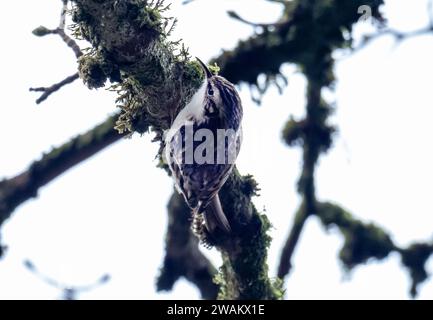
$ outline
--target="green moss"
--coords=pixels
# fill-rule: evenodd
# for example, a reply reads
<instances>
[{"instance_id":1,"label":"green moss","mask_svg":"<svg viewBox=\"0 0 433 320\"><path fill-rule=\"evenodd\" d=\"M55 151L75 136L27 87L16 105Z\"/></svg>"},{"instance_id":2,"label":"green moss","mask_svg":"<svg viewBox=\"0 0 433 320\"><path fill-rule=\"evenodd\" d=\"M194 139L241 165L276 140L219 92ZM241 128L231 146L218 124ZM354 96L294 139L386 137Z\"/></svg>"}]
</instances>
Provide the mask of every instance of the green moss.
<instances>
[{"instance_id":1,"label":"green moss","mask_svg":"<svg viewBox=\"0 0 433 320\"><path fill-rule=\"evenodd\" d=\"M260 215L256 212L253 216L248 228L242 232L246 233L238 245L242 249L235 257L223 252L223 264L215 280L220 287L218 298L224 300L243 299L280 299L283 295L282 282L279 280L271 281L268 275L267 256L267 252L271 239L267 233L271 225L265 215Z\"/></svg>"},{"instance_id":2,"label":"green moss","mask_svg":"<svg viewBox=\"0 0 433 320\"><path fill-rule=\"evenodd\" d=\"M208 67L210 71L214 74L218 75L221 69L215 61L213 65L209 65Z\"/></svg>"},{"instance_id":3,"label":"green moss","mask_svg":"<svg viewBox=\"0 0 433 320\"><path fill-rule=\"evenodd\" d=\"M290 118L285 125L282 132L282 137L286 144L290 146L299 145L302 143L302 132L303 128L301 122L297 121L292 117L290 117Z\"/></svg>"},{"instance_id":4,"label":"green moss","mask_svg":"<svg viewBox=\"0 0 433 320\"><path fill-rule=\"evenodd\" d=\"M192 88L194 88L193 92L194 91L199 88L202 83L205 76L203 70L201 66L197 61L193 60L194 61L186 61L184 67L183 76L183 80L187 81L192 83Z\"/></svg>"},{"instance_id":5,"label":"green moss","mask_svg":"<svg viewBox=\"0 0 433 320\"><path fill-rule=\"evenodd\" d=\"M162 23L163 19L161 13L157 7L142 7L139 9L139 13L136 19L137 23L139 23L141 27L144 27L155 30L162 34L164 31L164 27Z\"/></svg>"},{"instance_id":6,"label":"green moss","mask_svg":"<svg viewBox=\"0 0 433 320\"><path fill-rule=\"evenodd\" d=\"M252 175L248 175L244 176L242 181L241 190L245 196L249 197L250 198L254 196L258 196L259 194L260 189L257 182L255 180Z\"/></svg>"},{"instance_id":7,"label":"green moss","mask_svg":"<svg viewBox=\"0 0 433 320\"><path fill-rule=\"evenodd\" d=\"M115 89L119 94L117 101L122 113L116 125L116 129L120 132L136 132L143 133L147 131L149 124L159 131L168 129L175 116L188 102L199 87L203 80L202 71L195 61L175 62L171 71L164 72L166 67L159 64L155 61L144 73L134 76L133 74L127 78L119 85ZM168 75L169 79L163 77ZM147 123L143 126L144 121Z\"/></svg>"},{"instance_id":8,"label":"green moss","mask_svg":"<svg viewBox=\"0 0 433 320\"><path fill-rule=\"evenodd\" d=\"M120 132L141 133L146 132L150 126L157 132L167 129L176 115L186 104L198 88L203 78L200 66L196 62L191 61L186 49L180 43L168 41L167 36L172 29L169 25L171 18L166 18L163 13L169 8L162 1L144 2L139 0L115 1L105 1L98 4L92 1L77 0L73 10L74 34L80 35L92 43L93 49L79 60L79 70L80 76L89 88L99 88L104 86L107 80L118 84L110 88L119 93L118 106L122 111L115 128Z\"/></svg>"},{"instance_id":9,"label":"green moss","mask_svg":"<svg viewBox=\"0 0 433 320\"><path fill-rule=\"evenodd\" d=\"M107 76L104 72L102 66L103 62L99 59L95 57L84 55L79 60L79 66L78 68L80 77L89 89L95 89L100 88L104 86L107 80Z\"/></svg>"},{"instance_id":10,"label":"green moss","mask_svg":"<svg viewBox=\"0 0 433 320\"><path fill-rule=\"evenodd\" d=\"M223 253L223 264L218 275L215 280L220 286L219 299L278 299L282 297L283 291L281 287L281 282L277 280L273 281L268 277L267 251L271 242L271 238L268 234L271 224L265 215L259 214L250 201L250 197L256 193L257 185L251 176L240 177L236 169L220 193L220 197L226 212L230 212L234 215L231 220L233 224L233 231L236 235L225 240L222 236L216 245ZM251 217L246 221L246 217Z\"/></svg>"},{"instance_id":11,"label":"green moss","mask_svg":"<svg viewBox=\"0 0 433 320\"><path fill-rule=\"evenodd\" d=\"M411 296L415 297L417 294L418 285L426 280L428 276L425 266L427 261L433 253L433 245L422 243L415 243L410 246L406 249L400 250L402 261L404 265L409 271L412 281L410 291Z\"/></svg>"},{"instance_id":12,"label":"green moss","mask_svg":"<svg viewBox=\"0 0 433 320\"><path fill-rule=\"evenodd\" d=\"M368 259L374 258L379 260L387 257L389 253L396 248L389 235L383 230L372 223L366 224L352 217L352 215L337 205L329 203L322 203L317 205L317 215L321 220L324 225L328 227L333 225L339 228L344 237L344 244L339 254L340 259L349 270L360 264L367 262Z\"/></svg>"}]
</instances>

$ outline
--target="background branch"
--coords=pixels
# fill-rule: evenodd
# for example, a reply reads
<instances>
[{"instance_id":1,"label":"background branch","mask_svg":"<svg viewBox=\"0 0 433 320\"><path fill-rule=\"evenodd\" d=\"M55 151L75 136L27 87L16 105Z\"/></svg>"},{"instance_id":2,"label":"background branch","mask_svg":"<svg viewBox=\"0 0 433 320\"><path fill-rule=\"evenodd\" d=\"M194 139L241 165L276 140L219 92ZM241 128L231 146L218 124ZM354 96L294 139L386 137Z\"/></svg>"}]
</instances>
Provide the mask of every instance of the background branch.
<instances>
[{"instance_id":1,"label":"background branch","mask_svg":"<svg viewBox=\"0 0 433 320\"><path fill-rule=\"evenodd\" d=\"M362 39L360 43L357 47L352 50L355 51L362 49L376 39L388 35L392 36L395 40L398 43L409 38L433 33L433 0L429 0L427 6L427 11L429 18L429 25L424 28L412 31L406 32L388 28L383 28L378 32L373 34L365 35Z\"/></svg>"},{"instance_id":2,"label":"background branch","mask_svg":"<svg viewBox=\"0 0 433 320\"><path fill-rule=\"evenodd\" d=\"M433 25L429 25L428 27L408 32L403 32L398 30L392 29L384 29L374 34L364 35L360 43L357 47L352 50L357 51L364 48L372 42L377 39L388 35L393 37L398 45L402 41L415 37L429 34L432 35L433 33Z\"/></svg>"},{"instance_id":3,"label":"background branch","mask_svg":"<svg viewBox=\"0 0 433 320\"><path fill-rule=\"evenodd\" d=\"M76 300L78 296L82 293L86 292L91 291L107 283L111 278L109 274L105 274L95 281L91 283L84 285L74 285L63 283L41 272L35 265L31 260L25 260L23 263L25 267L37 277L48 285L49 285L62 291L62 300Z\"/></svg>"},{"instance_id":4,"label":"background branch","mask_svg":"<svg viewBox=\"0 0 433 320\"><path fill-rule=\"evenodd\" d=\"M61 12L59 26L55 29L49 29L43 26L41 26L33 30L33 34L40 37L45 36L51 34L58 34L65 43L74 53L76 58L79 59L83 54L81 50L76 41L67 35L65 31L65 23L68 6L68 0L62 0L63 6ZM64 86L73 82L79 78L79 73L75 73L72 75L67 77L61 81L48 87L43 87L31 88L28 90L35 92L44 92L36 101L37 104L39 104L47 99L50 95L59 90Z\"/></svg>"},{"instance_id":5,"label":"background branch","mask_svg":"<svg viewBox=\"0 0 433 320\"><path fill-rule=\"evenodd\" d=\"M330 35L336 36L337 30L332 33L332 28L351 29L346 23L357 23L358 17L353 14L350 20L339 15L337 19L340 24L345 21L346 25L342 24L328 25L324 28L317 26L303 31L302 36L308 45L304 50L309 53L307 59L297 55L294 60L300 65L307 80L307 94L306 117L301 120L289 119L283 131L283 138L289 146L301 146L303 151L303 163L301 176L298 183L298 190L302 198L302 202L295 216L290 234L282 250L278 272L278 276L282 278L288 275L292 266L292 260L295 249L298 244L299 237L308 218L313 215L318 217L325 227L336 226L342 234L345 240L343 247L340 252L340 259L348 271L358 265L367 262L372 258L381 260L388 256L390 252L395 251L401 255L403 264L408 270L412 279L410 292L412 296L416 295L418 285L427 278L425 263L433 252L431 243L416 243L404 249L398 247L393 243L389 234L374 224L365 224L355 218L349 213L335 204L319 202L316 198L315 189L314 173L320 154L329 150L332 144L333 134L336 130L327 123L333 109L325 102L321 95L322 88L332 88L334 77L333 73L332 44L336 47L343 47L345 42L344 37L330 39ZM375 37L389 34L399 40L433 31L430 27L419 31L404 33L387 29L379 32ZM323 11L324 17L319 16L320 3L316 6L304 6L304 14L308 15L308 10L313 10L317 15L313 22L304 16L303 21L313 26L320 21L328 21L327 12ZM377 13L378 6L382 3L374 1L370 4ZM338 10L337 1L333 10L344 12L343 8ZM299 24L293 26L299 29ZM314 35L309 33L314 30ZM368 41L374 38L370 37Z\"/></svg>"},{"instance_id":6,"label":"background branch","mask_svg":"<svg viewBox=\"0 0 433 320\"><path fill-rule=\"evenodd\" d=\"M47 99L50 95L59 90L64 86L73 82L79 78L79 77L78 73L76 73L72 75L67 77L61 81L49 87L44 87L32 88L28 89L31 91L38 92L43 92L43 93L36 101L37 104L39 104Z\"/></svg>"},{"instance_id":7,"label":"background branch","mask_svg":"<svg viewBox=\"0 0 433 320\"><path fill-rule=\"evenodd\" d=\"M326 151L331 147L332 135L336 129L326 124L327 118L330 113L330 107L322 100L321 95L322 86L311 76L307 76L308 81L307 96L307 113L305 119L298 122L292 119L290 119L283 131L283 137L287 144L292 146L300 144L303 149L303 163L301 176L298 182L298 190L302 198L302 203L295 216L289 236L282 250L278 272L278 277L283 278L290 272L292 265L291 260L303 228L309 216L316 213L316 207L315 184L314 177L316 166L320 153Z\"/></svg>"},{"instance_id":8,"label":"background branch","mask_svg":"<svg viewBox=\"0 0 433 320\"><path fill-rule=\"evenodd\" d=\"M359 265L366 263L372 259L381 260L389 256L392 251L397 252L401 257L402 264L407 270L411 279L410 293L412 297L416 297L418 285L427 279L428 275L425 266L426 262L433 253L433 242L419 243L414 243L406 248L401 248L394 244L389 234L381 228L372 223L366 224L355 218L347 211L332 203L326 202L317 204L317 216L326 228L335 227L340 231L344 238L344 244L339 253L339 257L345 267L348 271Z\"/></svg>"},{"instance_id":9,"label":"background branch","mask_svg":"<svg viewBox=\"0 0 433 320\"><path fill-rule=\"evenodd\" d=\"M182 277L196 285L204 299L216 299L218 292L218 286L212 281L217 272L216 268L212 264L200 251L197 237L191 232L191 213L182 196L176 190L171 197L167 207L168 211L168 227L166 235L166 241L165 256L161 272L157 281L157 291L166 291L171 290L177 280Z\"/></svg>"},{"instance_id":10,"label":"background branch","mask_svg":"<svg viewBox=\"0 0 433 320\"><path fill-rule=\"evenodd\" d=\"M32 198L36 197L39 189L76 165L84 161L108 146L119 140L124 136L116 132L113 127L118 115L114 115L101 124L89 131L74 138L67 143L43 155L41 159L32 163L28 169L22 173L12 178L4 180L0 182L0 226L12 213L20 204Z\"/></svg>"}]
</instances>

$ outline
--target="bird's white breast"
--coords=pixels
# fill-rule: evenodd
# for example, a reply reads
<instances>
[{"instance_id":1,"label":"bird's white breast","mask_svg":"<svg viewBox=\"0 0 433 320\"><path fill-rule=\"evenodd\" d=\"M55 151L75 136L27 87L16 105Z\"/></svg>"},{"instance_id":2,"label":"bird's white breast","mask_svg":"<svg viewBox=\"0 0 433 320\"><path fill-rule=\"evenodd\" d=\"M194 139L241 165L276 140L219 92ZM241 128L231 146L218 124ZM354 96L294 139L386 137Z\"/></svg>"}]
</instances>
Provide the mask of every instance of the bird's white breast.
<instances>
[{"instance_id":1,"label":"bird's white breast","mask_svg":"<svg viewBox=\"0 0 433 320\"><path fill-rule=\"evenodd\" d=\"M205 78L198 91L195 93L190 101L179 113L175 119L166 137L165 142L169 144L173 137L182 126L189 122L194 121L199 123L204 116L204 101L207 85L207 81Z\"/></svg>"}]
</instances>

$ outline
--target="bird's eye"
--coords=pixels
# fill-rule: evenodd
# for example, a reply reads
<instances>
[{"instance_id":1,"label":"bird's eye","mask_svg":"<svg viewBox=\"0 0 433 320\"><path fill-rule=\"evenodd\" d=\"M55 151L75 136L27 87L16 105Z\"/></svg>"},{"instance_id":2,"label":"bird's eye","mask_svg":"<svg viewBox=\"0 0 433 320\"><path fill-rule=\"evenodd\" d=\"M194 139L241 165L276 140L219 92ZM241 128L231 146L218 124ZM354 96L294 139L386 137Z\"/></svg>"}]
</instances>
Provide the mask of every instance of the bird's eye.
<instances>
[{"instance_id":1,"label":"bird's eye","mask_svg":"<svg viewBox=\"0 0 433 320\"><path fill-rule=\"evenodd\" d=\"M208 90L208 95L213 96L214 94L214 92L212 88L210 87Z\"/></svg>"}]
</instances>

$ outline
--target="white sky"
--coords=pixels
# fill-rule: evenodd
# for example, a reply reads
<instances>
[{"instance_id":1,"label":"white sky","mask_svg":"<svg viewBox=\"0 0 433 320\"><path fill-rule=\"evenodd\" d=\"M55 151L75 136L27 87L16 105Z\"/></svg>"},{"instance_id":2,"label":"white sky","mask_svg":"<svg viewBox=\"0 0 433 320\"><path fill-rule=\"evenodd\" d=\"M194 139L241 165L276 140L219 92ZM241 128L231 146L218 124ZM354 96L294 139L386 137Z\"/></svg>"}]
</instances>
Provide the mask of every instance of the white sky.
<instances>
[{"instance_id":1,"label":"white sky","mask_svg":"<svg viewBox=\"0 0 433 320\"><path fill-rule=\"evenodd\" d=\"M134 136L111 147L67 173L40 191L38 198L21 205L2 229L2 242L10 247L0 264L0 299L53 299L59 297L60 291L47 285L23 268L22 261L29 258L45 273L61 281L75 285L90 283L106 272L113 277L109 283L91 292L80 295L81 299L154 299L199 298L197 290L184 280L179 282L169 294L155 294L154 284L162 259L166 222L165 206L172 190L171 180L155 166L156 145L150 143L150 136ZM431 86L433 43L430 35L407 40L397 47L391 38L382 38L356 54L340 61L336 68L337 84L335 93L327 93L328 100L337 104L337 112L333 119L340 131L331 153L321 158L317 179L318 198L339 203L364 221L372 221L388 230L397 244L405 246L412 242L430 240L433 232L433 203L430 199L433 155L430 139L433 133L431 122ZM28 92L28 87L50 85L77 71L73 53L56 37L35 38L30 31L42 24L51 28L58 24L60 1L45 0L5 1L0 8L2 47L0 52L2 100L0 123L0 177L9 177L23 170L43 152L102 121L114 110L114 94L103 90L89 91L78 81L52 96L40 106L34 104L37 94ZM280 138L282 127L291 114L302 116L305 103L305 81L292 65L282 68L291 82L282 96L273 88L267 93L260 108L251 102L248 88L242 87L241 93L244 105L244 143L238 163L241 173L253 173L263 190L255 202L259 209L265 209L275 227L272 231L273 241L269 255L270 273L275 276L278 258L299 202L295 187L300 171L300 151L283 146ZM288 299L310 298L351 299L408 298L409 279L406 271L402 269L398 255L357 268L347 278L336 256L343 242L337 231L326 232L313 217L308 221L294 257L294 268L286 284ZM176 0L171 14L180 19L175 37L183 38L193 54L205 60L217 55L222 48L232 48L239 39L248 37L253 31L250 27L229 19L225 12L230 9L253 21L272 22L280 13L279 6L260 0L219 0L200 0L184 7ZM428 24L426 0L405 1L389 0L385 12L391 25L402 30L420 29ZM433 284L427 281L420 289L420 299L433 299ZM357 35L372 29L368 22L356 28ZM204 250L218 266L218 252ZM427 269L433 271L431 259Z\"/></svg>"}]
</instances>

